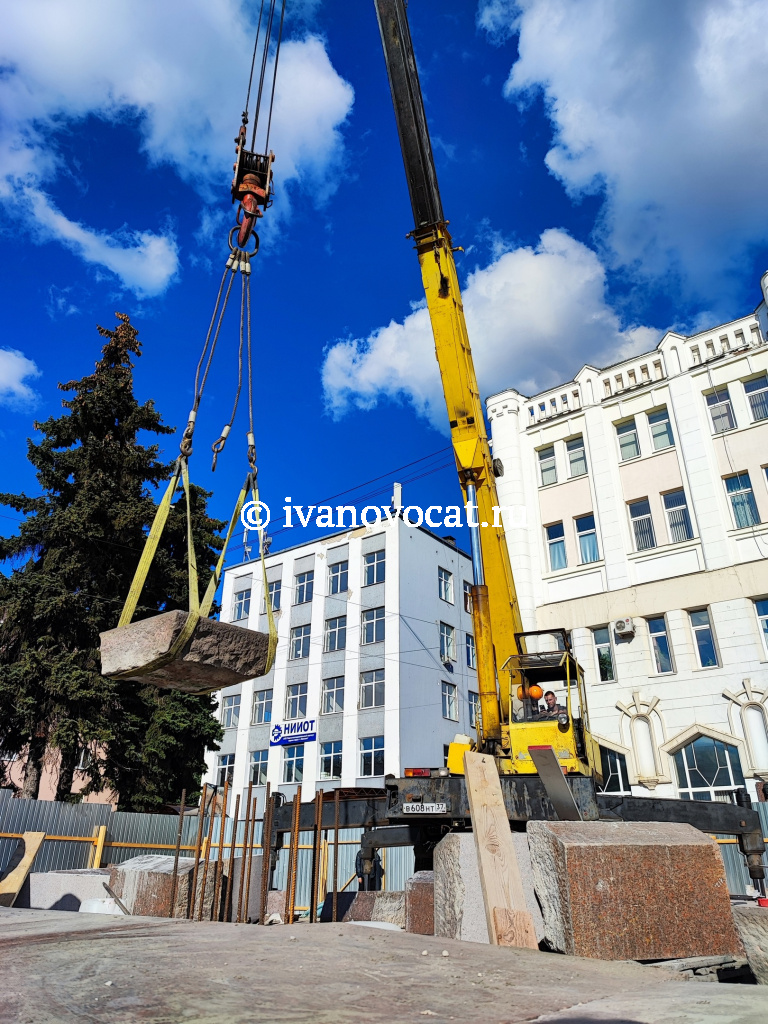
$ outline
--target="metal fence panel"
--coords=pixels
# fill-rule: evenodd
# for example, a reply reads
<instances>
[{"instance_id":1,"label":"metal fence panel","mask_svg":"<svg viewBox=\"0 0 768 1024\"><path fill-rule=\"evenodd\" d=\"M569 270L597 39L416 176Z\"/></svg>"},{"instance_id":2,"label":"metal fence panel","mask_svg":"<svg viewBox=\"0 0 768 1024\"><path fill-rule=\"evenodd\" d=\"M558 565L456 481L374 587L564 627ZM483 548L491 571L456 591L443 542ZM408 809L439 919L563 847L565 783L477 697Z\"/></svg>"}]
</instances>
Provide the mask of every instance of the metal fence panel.
<instances>
[{"instance_id":1,"label":"metal fence panel","mask_svg":"<svg viewBox=\"0 0 768 1024\"><path fill-rule=\"evenodd\" d=\"M109 825L112 814L111 805L94 803L72 804L50 801L10 799L0 803L0 832L21 833L28 831L43 831L50 835L90 837L95 826ZM46 841L34 861L35 872L87 867L91 845L86 842ZM4 870L16 848L18 839L0 839L0 870Z\"/></svg>"}]
</instances>

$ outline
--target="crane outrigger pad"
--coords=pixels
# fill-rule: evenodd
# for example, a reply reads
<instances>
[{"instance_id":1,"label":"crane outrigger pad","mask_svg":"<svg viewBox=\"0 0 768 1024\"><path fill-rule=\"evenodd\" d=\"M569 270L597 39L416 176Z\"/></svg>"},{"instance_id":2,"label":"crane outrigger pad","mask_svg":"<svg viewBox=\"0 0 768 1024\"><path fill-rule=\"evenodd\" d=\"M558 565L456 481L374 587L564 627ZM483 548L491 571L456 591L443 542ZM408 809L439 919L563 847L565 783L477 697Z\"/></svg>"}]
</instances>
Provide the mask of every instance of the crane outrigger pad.
<instances>
[{"instance_id":1,"label":"crane outrigger pad","mask_svg":"<svg viewBox=\"0 0 768 1024\"><path fill-rule=\"evenodd\" d=\"M177 640L187 621L187 612L178 610L164 613L100 633L102 669L103 676L131 679L137 682L194 694L209 693L263 675L268 669L270 635L204 617L198 620L191 637L174 658L158 666Z\"/></svg>"}]
</instances>

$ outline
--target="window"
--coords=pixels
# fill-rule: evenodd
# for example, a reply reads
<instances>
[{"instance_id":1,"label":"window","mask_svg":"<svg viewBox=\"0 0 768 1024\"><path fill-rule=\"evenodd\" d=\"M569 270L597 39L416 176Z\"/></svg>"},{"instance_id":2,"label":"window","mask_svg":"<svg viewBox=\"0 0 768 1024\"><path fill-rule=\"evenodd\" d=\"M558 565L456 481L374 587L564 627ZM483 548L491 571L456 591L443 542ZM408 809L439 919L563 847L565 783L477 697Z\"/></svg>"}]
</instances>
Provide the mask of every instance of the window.
<instances>
[{"instance_id":1,"label":"window","mask_svg":"<svg viewBox=\"0 0 768 1024\"><path fill-rule=\"evenodd\" d=\"M668 493L663 496L663 502L668 518L670 542L675 543L692 539L693 533L684 490L680 490Z\"/></svg>"},{"instance_id":2,"label":"window","mask_svg":"<svg viewBox=\"0 0 768 1024\"><path fill-rule=\"evenodd\" d=\"M304 748L304 744L289 746L284 747L284 760L283 781L286 783L299 783L303 781Z\"/></svg>"},{"instance_id":3,"label":"window","mask_svg":"<svg viewBox=\"0 0 768 1024\"><path fill-rule=\"evenodd\" d=\"M566 568L567 564L563 523L561 522L546 527L546 532L549 551L550 569L554 571L561 569Z\"/></svg>"},{"instance_id":4,"label":"window","mask_svg":"<svg viewBox=\"0 0 768 1024\"><path fill-rule=\"evenodd\" d=\"M273 612L280 610L281 596L281 581L276 581L268 582L268 593L271 606ZM266 613L266 602L264 602L263 613Z\"/></svg>"},{"instance_id":5,"label":"window","mask_svg":"<svg viewBox=\"0 0 768 1024\"><path fill-rule=\"evenodd\" d=\"M234 772L235 754L227 754L218 756L217 779L217 787L222 788L228 780L231 785L233 780Z\"/></svg>"},{"instance_id":6,"label":"window","mask_svg":"<svg viewBox=\"0 0 768 1024\"><path fill-rule=\"evenodd\" d=\"M758 620L766 650L768 653L768 600L755 600L755 604Z\"/></svg>"},{"instance_id":7,"label":"window","mask_svg":"<svg viewBox=\"0 0 768 1024\"><path fill-rule=\"evenodd\" d=\"M582 564L594 562L600 558L596 535L594 515L590 514L575 519L576 528L580 549L580 559Z\"/></svg>"},{"instance_id":8,"label":"window","mask_svg":"<svg viewBox=\"0 0 768 1024\"><path fill-rule=\"evenodd\" d=\"M578 437L566 442L566 446L569 462L569 474L571 478L578 477L587 473L587 467L585 449L583 436Z\"/></svg>"},{"instance_id":9,"label":"window","mask_svg":"<svg viewBox=\"0 0 768 1024\"><path fill-rule=\"evenodd\" d=\"M306 625L292 628L290 636L290 659L294 660L308 657L310 649L310 625Z\"/></svg>"},{"instance_id":10,"label":"window","mask_svg":"<svg viewBox=\"0 0 768 1024\"><path fill-rule=\"evenodd\" d=\"M224 728L233 728L237 727L239 721L240 701L240 695L232 695L223 697L221 722Z\"/></svg>"},{"instance_id":11,"label":"window","mask_svg":"<svg viewBox=\"0 0 768 1024\"><path fill-rule=\"evenodd\" d=\"M233 617L233 621L243 620L248 618L250 610L251 589L249 588L235 593L234 598Z\"/></svg>"},{"instance_id":12,"label":"window","mask_svg":"<svg viewBox=\"0 0 768 1024\"><path fill-rule=\"evenodd\" d=\"M654 548L656 543L649 502L646 498L629 504L629 509L633 530L636 550L639 551Z\"/></svg>"},{"instance_id":13,"label":"window","mask_svg":"<svg viewBox=\"0 0 768 1024\"><path fill-rule=\"evenodd\" d=\"M671 651L667 634L666 619L662 616L647 620L655 662L656 672L660 674L674 672L671 655Z\"/></svg>"},{"instance_id":14,"label":"window","mask_svg":"<svg viewBox=\"0 0 768 1024\"><path fill-rule=\"evenodd\" d=\"M609 627L601 627L593 630L593 634L597 658L600 681L613 681L615 678L614 661Z\"/></svg>"},{"instance_id":15,"label":"window","mask_svg":"<svg viewBox=\"0 0 768 1024\"><path fill-rule=\"evenodd\" d=\"M443 681L441 684L442 704L442 714L443 718L453 721L458 721L458 712L457 685Z\"/></svg>"},{"instance_id":16,"label":"window","mask_svg":"<svg viewBox=\"0 0 768 1024\"><path fill-rule=\"evenodd\" d=\"M768 418L768 374L744 383L744 389L748 397L752 415L754 421L759 421Z\"/></svg>"},{"instance_id":17,"label":"window","mask_svg":"<svg viewBox=\"0 0 768 1024\"><path fill-rule=\"evenodd\" d=\"M476 669L476 651L474 638L472 634L467 633L465 636L465 643L466 663L468 668Z\"/></svg>"},{"instance_id":18,"label":"window","mask_svg":"<svg viewBox=\"0 0 768 1024\"><path fill-rule=\"evenodd\" d=\"M600 750L603 780L603 787L599 792L631 795L631 788L629 782L625 755L602 746L600 746Z\"/></svg>"},{"instance_id":19,"label":"window","mask_svg":"<svg viewBox=\"0 0 768 1024\"><path fill-rule=\"evenodd\" d=\"M737 747L705 736L701 736L674 754L680 798L689 800L718 801L731 802L734 789L745 786Z\"/></svg>"},{"instance_id":20,"label":"window","mask_svg":"<svg viewBox=\"0 0 768 1024\"><path fill-rule=\"evenodd\" d=\"M735 423L728 387L722 387L707 395L707 404L709 408L714 432L719 433L734 429Z\"/></svg>"},{"instance_id":21,"label":"window","mask_svg":"<svg viewBox=\"0 0 768 1024\"><path fill-rule=\"evenodd\" d=\"M370 644L384 641L385 637L385 611L383 607L366 610L362 612L362 631L361 644Z\"/></svg>"},{"instance_id":22,"label":"window","mask_svg":"<svg viewBox=\"0 0 768 1024\"><path fill-rule=\"evenodd\" d=\"M382 776L384 772L384 736L375 736L366 738L360 739L360 750L361 754L360 773L361 777L369 777Z\"/></svg>"},{"instance_id":23,"label":"window","mask_svg":"<svg viewBox=\"0 0 768 1024\"><path fill-rule=\"evenodd\" d=\"M272 707L273 691L271 688L257 691L254 694L252 721L253 725L270 723L272 716Z\"/></svg>"},{"instance_id":24,"label":"window","mask_svg":"<svg viewBox=\"0 0 768 1024\"><path fill-rule=\"evenodd\" d=\"M621 461L626 461L640 456L640 450L635 421L633 417L632 419L617 425L616 430L619 443Z\"/></svg>"},{"instance_id":25,"label":"window","mask_svg":"<svg viewBox=\"0 0 768 1024\"><path fill-rule=\"evenodd\" d=\"M450 744L443 744L443 767L448 768L448 761L450 750Z\"/></svg>"},{"instance_id":26,"label":"window","mask_svg":"<svg viewBox=\"0 0 768 1024\"><path fill-rule=\"evenodd\" d=\"M665 407L648 415L648 419L654 446L654 450L661 450L670 447L674 445L674 438L667 408Z\"/></svg>"},{"instance_id":27,"label":"window","mask_svg":"<svg viewBox=\"0 0 768 1024\"><path fill-rule=\"evenodd\" d=\"M335 594L344 593L348 591L348 561L344 560L333 564L329 566L329 594Z\"/></svg>"},{"instance_id":28,"label":"window","mask_svg":"<svg viewBox=\"0 0 768 1024\"><path fill-rule=\"evenodd\" d=\"M251 780L255 786L262 786L266 785L267 777L268 753L267 749L257 750L252 752L251 765Z\"/></svg>"},{"instance_id":29,"label":"window","mask_svg":"<svg viewBox=\"0 0 768 1024\"><path fill-rule=\"evenodd\" d=\"M472 584L466 581L463 581L463 603L465 612L472 614Z\"/></svg>"},{"instance_id":30,"label":"window","mask_svg":"<svg viewBox=\"0 0 768 1024\"><path fill-rule=\"evenodd\" d=\"M438 592L440 599L448 603L453 604L453 588L452 573L442 567L438 567Z\"/></svg>"},{"instance_id":31,"label":"window","mask_svg":"<svg viewBox=\"0 0 768 1024\"><path fill-rule=\"evenodd\" d=\"M341 651L345 649L346 645L346 615L332 618L326 620L325 627L325 639L324 648L325 652Z\"/></svg>"},{"instance_id":32,"label":"window","mask_svg":"<svg viewBox=\"0 0 768 1024\"><path fill-rule=\"evenodd\" d=\"M473 691L468 691L469 717L469 722L470 728L477 728L481 721L481 711L479 694Z\"/></svg>"},{"instance_id":33,"label":"window","mask_svg":"<svg viewBox=\"0 0 768 1024\"><path fill-rule=\"evenodd\" d=\"M440 657L443 662L448 661L455 661L455 631L454 627L441 621L439 625L440 645Z\"/></svg>"},{"instance_id":34,"label":"window","mask_svg":"<svg viewBox=\"0 0 768 1024\"><path fill-rule=\"evenodd\" d=\"M731 502L736 528L744 528L760 524L760 518L751 485L750 477L748 472L742 472L725 479L727 491Z\"/></svg>"},{"instance_id":35,"label":"window","mask_svg":"<svg viewBox=\"0 0 768 1024\"><path fill-rule=\"evenodd\" d=\"M299 683L287 685L285 716L286 720L294 720L306 717L308 683Z\"/></svg>"},{"instance_id":36,"label":"window","mask_svg":"<svg viewBox=\"0 0 768 1024\"><path fill-rule=\"evenodd\" d=\"M321 714L331 714L343 712L344 704L344 676L338 676L323 680L322 696L321 701Z\"/></svg>"},{"instance_id":37,"label":"window","mask_svg":"<svg viewBox=\"0 0 768 1024\"><path fill-rule=\"evenodd\" d=\"M384 706L385 698L385 690L384 669L378 669L362 672L360 679L360 695L359 708L364 709Z\"/></svg>"},{"instance_id":38,"label":"window","mask_svg":"<svg viewBox=\"0 0 768 1024\"><path fill-rule=\"evenodd\" d=\"M76 766L76 770L81 771L87 770L92 760L91 751L87 746L80 749L80 755ZM2 759L2 755L0 755L0 759ZM8 759L14 759L13 757Z\"/></svg>"},{"instance_id":39,"label":"window","mask_svg":"<svg viewBox=\"0 0 768 1024\"><path fill-rule=\"evenodd\" d=\"M713 632L708 611L707 609L689 612L690 619L696 645L699 663L702 668L718 666L718 661Z\"/></svg>"},{"instance_id":40,"label":"window","mask_svg":"<svg viewBox=\"0 0 768 1024\"><path fill-rule=\"evenodd\" d=\"M314 571L310 570L296 575L295 605L311 602L313 595Z\"/></svg>"},{"instance_id":41,"label":"window","mask_svg":"<svg viewBox=\"0 0 768 1024\"><path fill-rule=\"evenodd\" d=\"M553 484L557 483L557 477L554 445L538 451L538 453L541 481L542 486Z\"/></svg>"},{"instance_id":42,"label":"window","mask_svg":"<svg viewBox=\"0 0 768 1024\"><path fill-rule=\"evenodd\" d=\"M385 581L385 550L378 551L364 554L364 587Z\"/></svg>"},{"instance_id":43,"label":"window","mask_svg":"<svg viewBox=\"0 0 768 1024\"><path fill-rule=\"evenodd\" d=\"M332 741L321 744L320 761L320 779L340 779L342 766L342 741Z\"/></svg>"}]
</instances>

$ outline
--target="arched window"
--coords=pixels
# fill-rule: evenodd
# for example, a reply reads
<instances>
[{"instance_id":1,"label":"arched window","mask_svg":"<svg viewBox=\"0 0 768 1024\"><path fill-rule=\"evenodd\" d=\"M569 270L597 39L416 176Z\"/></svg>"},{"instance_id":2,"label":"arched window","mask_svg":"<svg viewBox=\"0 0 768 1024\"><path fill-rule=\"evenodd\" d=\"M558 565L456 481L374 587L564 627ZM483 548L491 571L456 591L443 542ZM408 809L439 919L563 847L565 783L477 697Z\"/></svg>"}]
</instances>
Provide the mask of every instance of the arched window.
<instances>
[{"instance_id":1,"label":"arched window","mask_svg":"<svg viewBox=\"0 0 768 1024\"><path fill-rule=\"evenodd\" d=\"M679 750L674 754L680 799L732 802L734 789L745 786L737 747L706 736L701 736Z\"/></svg>"},{"instance_id":2,"label":"arched window","mask_svg":"<svg viewBox=\"0 0 768 1024\"><path fill-rule=\"evenodd\" d=\"M624 754L601 745L600 750L602 767L603 785L599 792L623 795L631 795L631 790L629 782L626 758Z\"/></svg>"},{"instance_id":3,"label":"arched window","mask_svg":"<svg viewBox=\"0 0 768 1024\"><path fill-rule=\"evenodd\" d=\"M762 704L752 702L742 706L742 720L754 767L758 769L768 768L768 731L766 724L765 712Z\"/></svg>"}]
</instances>

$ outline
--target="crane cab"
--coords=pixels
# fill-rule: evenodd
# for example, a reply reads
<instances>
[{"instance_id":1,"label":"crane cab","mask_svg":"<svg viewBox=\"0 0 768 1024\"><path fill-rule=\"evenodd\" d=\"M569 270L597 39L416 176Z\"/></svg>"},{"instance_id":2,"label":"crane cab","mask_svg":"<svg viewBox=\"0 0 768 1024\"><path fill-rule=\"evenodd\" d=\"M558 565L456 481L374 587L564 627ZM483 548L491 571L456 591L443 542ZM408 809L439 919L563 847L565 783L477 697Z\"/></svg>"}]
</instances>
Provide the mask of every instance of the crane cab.
<instances>
[{"instance_id":1,"label":"crane cab","mask_svg":"<svg viewBox=\"0 0 768 1024\"><path fill-rule=\"evenodd\" d=\"M599 747L590 732L583 670L574 657L566 631L561 629L515 633L519 653L509 657L501 669L508 675L510 719L502 728L502 747L508 754L500 760L500 772L516 774L536 774L536 769L529 751L530 746L551 745L565 773L599 777L601 769Z\"/></svg>"}]
</instances>

